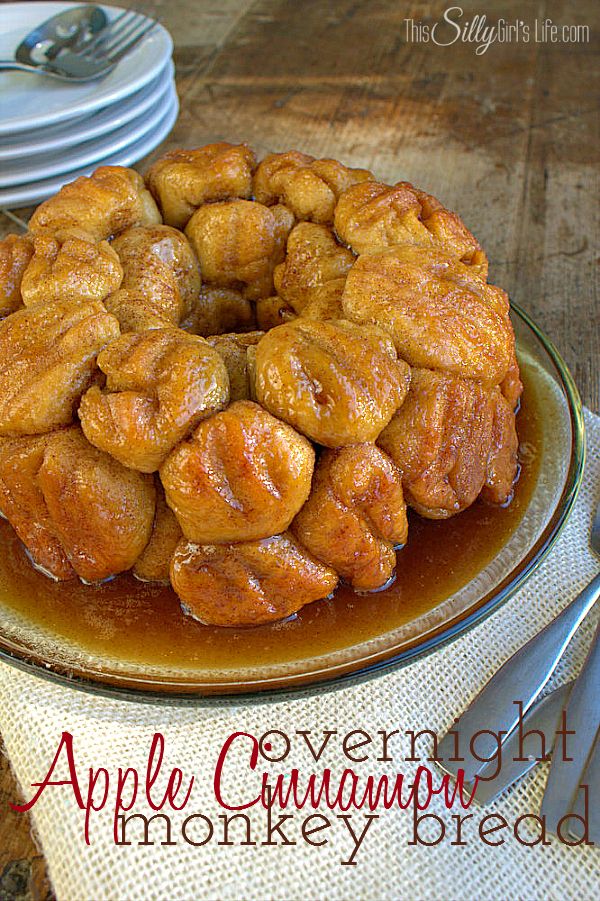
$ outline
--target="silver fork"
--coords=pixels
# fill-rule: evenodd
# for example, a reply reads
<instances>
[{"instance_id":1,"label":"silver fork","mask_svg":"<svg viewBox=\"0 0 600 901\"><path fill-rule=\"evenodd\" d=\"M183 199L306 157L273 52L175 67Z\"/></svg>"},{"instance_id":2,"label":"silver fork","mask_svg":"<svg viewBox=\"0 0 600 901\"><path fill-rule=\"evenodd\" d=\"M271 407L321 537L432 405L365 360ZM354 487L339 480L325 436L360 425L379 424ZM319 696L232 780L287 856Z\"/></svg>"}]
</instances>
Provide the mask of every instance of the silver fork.
<instances>
[{"instance_id":1,"label":"silver fork","mask_svg":"<svg viewBox=\"0 0 600 901\"><path fill-rule=\"evenodd\" d=\"M559 615L506 662L497 672L438 744L436 759L442 769L454 777L463 769L465 781L471 783L498 750L498 735L502 734L502 745L516 728L521 717L531 708L554 671L566 648L583 620L600 596L600 572ZM596 555L600 556L600 504L593 523L590 545Z\"/></svg>"},{"instance_id":2,"label":"silver fork","mask_svg":"<svg viewBox=\"0 0 600 901\"><path fill-rule=\"evenodd\" d=\"M121 59L158 25L157 21L134 11L125 11L118 16L92 40L88 42L81 49L81 56L85 59L99 62L107 60L114 65Z\"/></svg>"},{"instance_id":3,"label":"silver fork","mask_svg":"<svg viewBox=\"0 0 600 901\"><path fill-rule=\"evenodd\" d=\"M43 61L26 63L18 60L0 61L0 69L10 69L47 75L56 79L77 83L86 82L106 77L125 56L130 52L157 26L158 22L137 12L125 11L116 17L92 39L66 49L61 47L56 55L50 50Z\"/></svg>"},{"instance_id":4,"label":"silver fork","mask_svg":"<svg viewBox=\"0 0 600 901\"><path fill-rule=\"evenodd\" d=\"M545 819L546 829L558 834L561 828L561 823L575 807L581 816L581 807L595 811L597 819L590 824L593 830L592 841L600 842L600 836L597 813L598 798L594 796L588 798L588 803L584 804L580 786L586 785L589 793L598 791L598 762L594 760L593 748L596 742L599 728L599 714L598 691L600 687L600 621L580 674L571 691L565 710L566 723L571 733L571 747L554 753L542 803L540 814ZM574 823L570 822L568 830L572 832Z\"/></svg>"}]
</instances>

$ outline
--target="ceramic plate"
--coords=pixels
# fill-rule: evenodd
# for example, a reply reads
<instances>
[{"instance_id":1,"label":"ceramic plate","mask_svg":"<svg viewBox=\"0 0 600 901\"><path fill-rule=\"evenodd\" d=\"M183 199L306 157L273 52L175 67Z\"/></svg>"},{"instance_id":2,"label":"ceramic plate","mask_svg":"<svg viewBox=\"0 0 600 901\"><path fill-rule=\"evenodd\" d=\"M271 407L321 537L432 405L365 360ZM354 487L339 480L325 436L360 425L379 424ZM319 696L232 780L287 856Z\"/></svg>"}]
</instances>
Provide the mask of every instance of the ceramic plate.
<instances>
[{"instance_id":1,"label":"ceramic plate","mask_svg":"<svg viewBox=\"0 0 600 901\"><path fill-rule=\"evenodd\" d=\"M24 185L0 189L0 207L15 208L27 206L38 203L57 192L65 184L82 175L88 175L100 165L115 165L130 166L148 154L166 138L176 121L179 109L177 96L174 92L171 104L153 130L118 152L97 160L93 164L78 168L60 175Z\"/></svg>"},{"instance_id":2,"label":"ceramic plate","mask_svg":"<svg viewBox=\"0 0 600 901\"><path fill-rule=\"evenodd\" d=\"M572 507L581 479L584 455L583 420L577 390L556 349L523 312L513 308L513 319L525 385L524 402L519 421L523 472L513 504L504 510L477 504L453 519L435 522L412 516L407 546L399 552L397 586L375 594L359 596L345 589L327 600L308 605L286 622L249 629L220 629L205 626L182 616L175 594L168 588L137 583L128 575L96 588L73 583L54 583L32 569L8 523L0 525L0 656L25 670L85 690L139 700L188 701L205 702L211 696L248 696L250 701L264 693L291 691L365 677L429 652L481 620L522 586L551 548ZM498 524L505 523L502 541L498 543ZM511 518L512 526L507 532L505 516Z\"/></svg>"},{"instance_id":3,"label":"ceramic plate","mask_svg":"<svg viewBox=\"0 0 600 901\"><path fill-rule=\"evenodd\" d=\"M111 133L139 117L145 112L158 104L173 84L174 67L170 60L159 75L148 85L130 96L95 113L68 122L29 131L19 132L16 136L0 137L0 162L16 159L20 159L71 147Z\"/></svg>"},{"instance_id":4,"label":"ceramic plate","mask_svg":"<svg viewBox=\"0 0 600 901\"><path fill-rule=\"evenodd\" d=\"M157 77L171 56L172 42L170 34L159 24L134 50L123 59L107 77L99 81L76 85L67 84L41 75L12 71L0 71L0 95L2 99L2 117L0 121L0 135L8 135L45 125L68 121L108 106L137 91ZM62 11L81 4L56 2L0 3L0 59L12 58L19 43L35 26ZM113 18L124 10L118 7L103 6L108 16Z\"/></svg>"},{"instance_id":5,"label":"ceramic plate","mask_svg":"<svg viewBox=\"0 0 600 901\"><path fill-rule=\"evenodd\" d=\"M117 130L97 139L52 153L45 153L38 157L30 157L23 161L14 161L12 165L6 164L0 173L0 188L36 182L69 173L75 169L81 169L122 151L141 139L146 135L155 132L162 119L177 105L177 95L173 84L165 96L153 107Z\"/></svg>"}]
</instances>

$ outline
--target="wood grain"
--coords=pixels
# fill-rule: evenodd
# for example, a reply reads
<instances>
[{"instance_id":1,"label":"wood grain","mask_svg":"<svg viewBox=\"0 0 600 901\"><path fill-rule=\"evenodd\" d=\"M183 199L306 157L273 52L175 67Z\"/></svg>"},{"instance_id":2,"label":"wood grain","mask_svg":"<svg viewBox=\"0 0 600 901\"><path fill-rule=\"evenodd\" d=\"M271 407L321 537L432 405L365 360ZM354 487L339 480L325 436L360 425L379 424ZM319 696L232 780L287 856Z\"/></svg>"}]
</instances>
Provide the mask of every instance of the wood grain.
<instances>
[{"instance_id":1,"label":"wood grain","mask_svg":"<svg viewBox=\"0 0 600 901\"><path fill-rule=\"evenodd\" d=\"M21 800L20 795L1 742L0 743L0 901L49 901L53 896L47 875L44 860L31 835L29 818L10 809L9 803Z\"/></svg>"},{"instance_id":2,"label":"wood grain","mask_svg":"<svg viewBox=\"0 0 600 901\"><path fill-rule=\"evenodd\" d=\"M173 35L181 113L170 137L149 159L139 163L141 170L166 149L196 146L214 140L248 141L259 154L292 147L372 169L382 180L408 179L440 197L447 206L458 211L486 248L491 260L491 280L503 286L537 321L557 345L574 374L585 404L599 411L598 359L600 342L597 292L598 128L598 4L591 2L540 2L526 8L515 0L488 0L484 7L488 20L525 18L591 26L591 43L511 43L494 45L481 57L469 42L441 48L429 43L406 43L406 17L431 25L439 16L443 5L427 2L399 3L394 0L309 0L299 3L288 0L155 0L142 7L159 15ZM39 875L39 854L27 840L26 818L6 814L6 800L17 792L5 763L0 769L0 899L18 897L4 886L17 861L24 860L23 873L33 864L25 898L44 897L45 884ZM466 18L483 12L480 3L462 2ZM15 230L14 223L0 216L0 232ZM26 220L31 211L14 211Z\"/></svg>"}]
</instances>

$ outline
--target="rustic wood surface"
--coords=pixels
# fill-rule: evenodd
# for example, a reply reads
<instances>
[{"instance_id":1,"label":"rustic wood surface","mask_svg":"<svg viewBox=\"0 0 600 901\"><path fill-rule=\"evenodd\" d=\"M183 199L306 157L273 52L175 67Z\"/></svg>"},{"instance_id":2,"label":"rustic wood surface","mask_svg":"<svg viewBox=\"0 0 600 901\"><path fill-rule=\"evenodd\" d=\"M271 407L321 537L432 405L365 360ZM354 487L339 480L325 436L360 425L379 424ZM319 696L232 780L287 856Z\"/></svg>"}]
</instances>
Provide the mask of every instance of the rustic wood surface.
<instances>
[{"instance_id":1,"label":"rustic wood surface","mask_svg":"<svg viewBox=\"0 0 600 901\"><path fill-rule=\"evenodd\" d=\"M590 0L525 4L511 0L461 3L466 19L485 12L489 21L524 19L533 27L534 20L590 26L590 43L508 43L492 45L484 55L476 55L473 43L458 42L448 48L406 40L406 18L432 25L446 6L438 2L399 3L395 0L158 0L142 5L145 11L158 14L173 36L181 112L171 136L140 168L166 149L197 146L213 140L248 141L258 153L295 148L372 169L382 180L410 180L441 198L447 206L458 211L486 248L491 262L491 278L528 311L555 342L573 372L585 404L599 411L598 357L599 337L596 266L598 193L596 171L598 152L598 5ZM40 855L30 838L27 818L7 812L7 801L19 795L5 760L0 755L0 899L49 897L49 889ZM0 213L0 233L18 230L10 219ZM15 211L25 222L32 210Z\"/></svg>"}]
</instances>

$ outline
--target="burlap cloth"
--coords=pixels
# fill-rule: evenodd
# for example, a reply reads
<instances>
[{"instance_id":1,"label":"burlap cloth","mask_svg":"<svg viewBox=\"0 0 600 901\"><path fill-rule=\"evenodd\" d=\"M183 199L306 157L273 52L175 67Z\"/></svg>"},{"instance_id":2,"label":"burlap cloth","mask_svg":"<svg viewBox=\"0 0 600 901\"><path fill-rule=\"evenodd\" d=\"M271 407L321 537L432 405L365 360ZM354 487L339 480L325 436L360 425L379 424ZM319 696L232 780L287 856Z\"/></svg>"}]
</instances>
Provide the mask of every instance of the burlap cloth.
<instances>
[{"instance_id":1,"label":"burlap cloth","mask_svg":"<svg viewBox=\"0 0 600 901\"><path fill-rule=\"evenodd\" d=\"M600 418L587 414L588 462L582 491L569 522L548 560L515 597L482 624L429 657L375 679L333 692L321 691L308 697L257 704L220 704L204 707L173 708L104 699L53 685L4 665L0 667L0 726L14 770L27 798L33 794L30 785L46 774L64 729L74 734L76 763L84 783L88 766L105 766L114 775L118 767L135 766L143 773L151 738L157 730L165 734L167 768L178 766L196 779L191 801L182 816L201 812L215 824L215 837L201 848L185 843L174 825L174 845L161 847L158 833L153 846L115 846L112 842L111 813L106 810L92 818L90 847L83 843L83 818L69 787L49 787L34 809L33 820L57 896L61 899L321 898L402 899L586 899L599 896L600 856L596 848L568 848L555 840L548 846L525 847L516 841L510 828L502 831L506 842L498 847L485 846L465 822L462 846L452 845L453 834L436 847L410 846L412 816L399 810L380 811L356 856L356 866L342 866L354 846L346 827L333 813L327 844L314 848L302 840L297 824L286 830L295 846L263 846L265 811L252 811L255 846L223 846L212 782L213 767L223 742L233 731L247 731L258 736L270 729L280 729L292 736L296 730L312 730L316 741L323 729L337 729L341 735L359 727L374 736L380 730L445 730L498 665L550 620L596 572L598 564L587 547L591 516L599 497ZM538 812L546 772L543 764L486 810L500 812L511 825L523 813ZM286 762L269 767L274 772L288 772L294 765L309 772L327 766L339 773L346 764L339 743L330 743L317 766L305 746L296 741ZM552 684L576 674L591 637L595 615L580 629ZM394 763L372 762L354 767L358 772L405 772L409 778L418 764L403 762L408 746L393 745ZM247 766L241 756L227 780L228 791L243 794L250 784ZM187 834L200 842L208 829L198 820ZM452 818L437 799L430 808L452 826ZM425 757L430 749L425 736L418 746ZM436 837L435 823L421 834ZM522 836L536 835L524 822ZM313 811L296 812L298 822ZM136 805L135 812L150 813L147 807ZM360 814L354 828L362 829Z\"/></svg>"}]
</instances>

